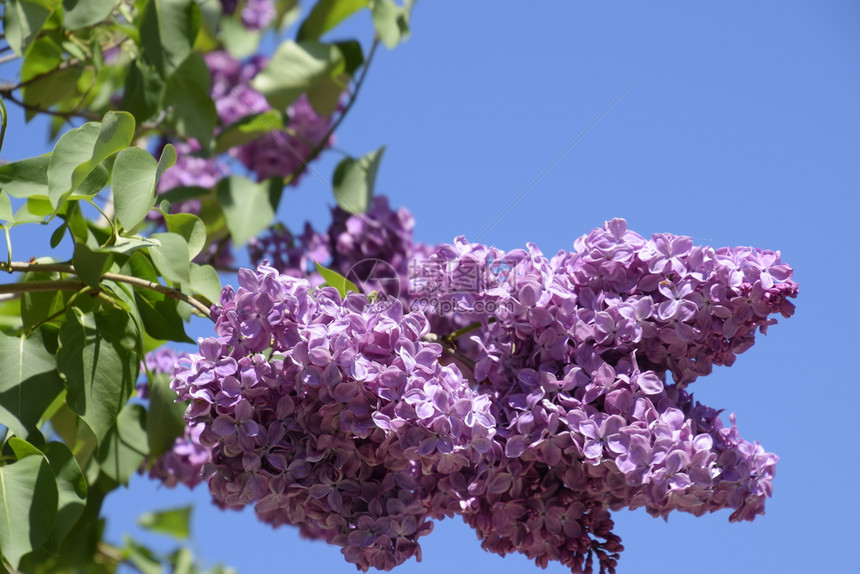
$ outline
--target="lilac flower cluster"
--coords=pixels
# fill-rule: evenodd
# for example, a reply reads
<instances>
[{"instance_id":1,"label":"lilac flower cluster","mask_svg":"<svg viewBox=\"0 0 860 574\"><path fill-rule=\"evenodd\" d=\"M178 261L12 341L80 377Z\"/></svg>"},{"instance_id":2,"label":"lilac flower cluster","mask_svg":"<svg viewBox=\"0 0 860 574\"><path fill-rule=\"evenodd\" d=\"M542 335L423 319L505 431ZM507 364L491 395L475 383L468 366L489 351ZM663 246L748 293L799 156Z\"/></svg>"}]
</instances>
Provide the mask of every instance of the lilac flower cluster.
<instances>
[{"instance_id":1,"label":"lilac flower cluster","mask_svg":"<svg viewBox=\"0 0 860 574\"><path fill-rule=\"evenodd\" d=\"M309 222L305 222L304 232L296 238L282 223L272 226L259 236L251 239L248 244L249 257L254 266L258 266L263 260L269 261L268 265L276 269L282 274L300 278L307 278L315 287L323 282L321 276L313 271L312 263L316 262L325 263L330 259L330 253L328 235L316 232Z\"/></svg>"},{"instance_id":2,"label":"lilac flower cluster","mask_svg":"<svg viewBox=\"0 0 860 574\"><path fill-rule=\"evenodd\" d=\"M455 299L462 318L476 322L468 344L461 345L461 354L474 362L474 375L482 393L492 398L497 426L495 457L488 457L470 491L476 494L463 515L479 532L487 549L501 554L520 551L543 565L549 558L582 569L585 539L576 528L561 533L565 524L538 517L563 515L571 504L599 503L599 508L645 507L652 514L665 516L674 509L699 514L732 508L731 521L750 520L764 512L764 502L771 494L776 456L739 437L732 417L730 429L724 428L716 411L694 402L685 386L717 365L729 365L754 342L754 335L776 322L772 314L792 315L797 287L778 253L749 248L717 249L693 246L691 239L662 233L647 240L628 230L624 220L613 220L576 241L574 253L562 252L547 260L535 246L506 253L461 239L439 248L429 261L439 271L441 284L449 286L482 284L481 289L449 290L443 295ZM612 570L619 546L612 536L595 553L604 569ZM667 384L667 373L672 372L675 384ZM490 308L495 313L469 311Z\"/></svg>"},{"instance_id":3,"label":"lilac flower cluster","mask_svg":"<svg viewBox=\"0 0 860 574\"><path fill-rule=\"evenodd\" d=\"M240 16L243 26L250 31L261 30L267 28L277 14L277 10L272 0L245 0ZM235 14L237 8L240 0L220 0L222 8L224 14L231 15Z\"/></svg>"},{"instance_id":4,"label":"lilac flower cluster","mask_svg":"<svg viewBox=\"0 0 860 574\"><path fill-rule=\"evenodd\" d=\"M370 567L388 569L421 552L417 540L431 530L434 501L450 498L440 484L476 464L491 446L495 426L488 399L474 392L456 367L440 364L441 345L424 341L429 326L422 314L404 314L401 304L388 306L383 314L373 311L366 297L352 292L344 299L330 286L312 292L308 281L280 274L273 268L261 265L256 272L240 270L238 291L225 287L219 306L213 307L217 337L200 341L200 353L192 355L189 364L177 370L172 386L181 399L192 401L185 415L189 425L203 425L200 442L212 450L212 462L205 466L210 489L217 504L234 509L253 504L260 519L273 525L294 524L306 535L340 546L346 559L364 570Z\"/></svg>"},{"instance_id":5,"label":"lilac flower cluster","mask_svg":"<svg viewBox=\"0 0 860 574\"><path fill-rule=\"evenodd\" d=\"M252 141L229 150L229 156L236 159L261 180L277 176L286 177L296 174L288 183L293 185L297 183L305 165L318 145L324 141L331 123L330 118L318 116L303 95L285 111L290 123L284 130L273 130ZM266 58L259 55L241 63L223 51L205 53L205 60L211 75L210 93L215 105L221 130L246 117L266 112L271 108L263 95L251 87L250 82L266 64ZM165 172L158 185L161 193L180 186L195 186L210 188L229 173L229 165L220 157L205 158L200 156L200 145L195 139L184 141L171 141L177 149L177 163ZM185 202L174 210L199 214L199 202ZM252 3L248 2L243 13L247 12ZM331 145L333 140L329 139L324 145Z\"/></svg>"},{"instance_id":6,"label":"lilac flower cluster","mask_svg":"<svg viewBox=\"0 0 860 574\"><path fill-rule=\"evenodd\" d=\"M392 209L386 195L372 197L370 208L363 214L352 214L337 206L331 209L332 221L326 233L317 232L307 221L302 234L297 239L282 225L273 226L258 238L250 240L248 248L251 262L256 265L265 260L281 273L307 278L315 285L322 284L322 278L310 268L310 262L319 262L371 290L394 297L407 295L410 263L427 258L432 249L414 241L414 216L405 208Z\"/></svg>"},{"instance_id":7,"label":"lilac flower cluster","mask_svg":"<svg viewBox=\"0 0 860 574\"><path fill-rule=\"evenodd\" d=\"M200 435L203 430L203 425L186 426L183 436L176 438L170 450L160 456L149 469L148 476L152 479L160 481L163 485L172 488L179 484L183 484L189 488L193 488L201 482L201 473L203 466L211 460L211 450L200 443ZM163 347L146 355L145 360L147 370L154 376L172 376L179 363L188 360L188 353L178 353L167 347ZM148 398L149 392L148 382L138 386L138 394L143 398Z\"/></svg>"},{"instance_id":8,"label":"lilac flower cluster","mask_svg":"<svg viewBox=\"0 0 860 574\"><path fill-rule=\"evenodd\" d=\"M643 506L652 515L666 517L673 509L698 515L731 508L731 521L754 520L771 494L777 456L740 437L732 414L726 427L716 410L696 402L686 387L717 365L729 365L775 322L773 315L791 316L797 287L777 252L748 248L695 247L689 238L660 233L646 241L617 218L575 241L574 250L547 258L535 247L507 252L458 239L428 255L412 242L412 217L393 216L385 202L360 219L341 214L328 235L334 262L378 256L400 270L409 249L424 255L423 289L451 302L457 314L416 306L410 295L381 308L357 293L343 299L331 288L312 289L300 270L313 230L298 244L288 235L266 246L284 250L284 274L267 265L241 273L238 292L226 287L214 312L217 338L202 340L199 353L177 371L172 385L181 398L193 400L185 416L214 456L206 471L214 499L225 508L254 504L262 521L298 525L304 534L339 545L347 559L360 567L388 569L419 553L418 538L432 529L432 520L459 515L476 530L485 549L502 555L518 551L542 566L556 560L579 572L614 572L621 547L609 511ZM469 325L451 337L439 327ZM374 230L377 239L364 237L359 223Z\"/></svg>"},{"instance_id":9,"label":"lilac flower cluster","mask_svg":"<svg viewBox=\"0 0 860 574\"><path fill-rule=\"evenodd\" d=\"M287 177L297 173L288 183L294 185L313 152L319 144L331 145L332 141L324 141L330 125L330 117L320 117L313 109L303 94L285 110L290 124L283 130L273 130L250 142L230 150L230 155L238 160L261 180L277 176ZM257 56L245 62L239 62L223 51L206 53L206 61L212 77L211 95L216 104L216 108L221 125L228 126L248 116L263 113L271 109L264 96L250 86L250 82L267 63L267 57Z\"/></svg>"},{"instance_id":10,"label":"lilac flower cluster","mask_svg":"<svg viewBox=\"0 0 860 574\"><path fill-rule=\"evenodd\" d=\"M199 155L201 148L197 140L190 139L186 141L162 142L162 148L168 143L173 143L177 153L177 160L175 164L164 172L159 181L158 188L159 194L178 187L197 187L210 188L229 173L228 166L218 158L206 158ZM189 200L173 207L175 211L198 213L200 209L199 200ZM160 149L156 155L160 155Z\"/></svg>"}]
</instances>

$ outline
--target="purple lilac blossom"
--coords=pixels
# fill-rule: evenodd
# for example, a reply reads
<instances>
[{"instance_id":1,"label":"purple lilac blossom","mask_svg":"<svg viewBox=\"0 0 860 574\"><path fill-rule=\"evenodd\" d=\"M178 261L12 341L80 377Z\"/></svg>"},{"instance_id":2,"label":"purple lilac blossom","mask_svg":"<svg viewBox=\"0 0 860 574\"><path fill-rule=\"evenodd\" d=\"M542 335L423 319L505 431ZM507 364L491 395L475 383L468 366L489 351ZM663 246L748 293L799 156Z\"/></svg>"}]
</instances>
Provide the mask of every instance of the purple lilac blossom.
<instances>
[{"instance_id":1,"label":"purple lilac blossom","mask_svg":"<svg viewBox=\"0 0 860 574\"><path fill-rule=\"evenodd\" d=\"M274 130L248 143L231 150L231 154L262 180L277 176L286 177L293 176L288 183L295 186L304 172L307 163L318 146L324 143L325 148L334 144L334 136L325 140L332 118L317 115L303 94L285 110L290 121L284 130Z\"/></svg>"},{"instance_id":2,"label":"purple lilac blossom","mask_svg":"<svg viewBox=\"0 0 860 574\"><path fill-rule=\"evenodd\" d=\"M293 185L297 183L306 163L319 145L329 146L333 144L332 137L325 141L332 118L317 115L304 95L302 95L284 111L289 121L284 130L273 130L250 142L230 149L230 155L238 160L261 180L277 176L286 177L296 174L288 183ZM206 61L210 70L212 82L211 95L215 103L220 123L226 127L249 115L264 113L271 108L263 95L250 86L251 81L267 63L267 57L257 56L245 62L238 62L225 51L206 53Z\"/></svg>"},{"instance_id":3,"label":"purple lilac blossom","mask_svg":"<svg viewBox=\"0 0 860 574\"><path fill-rule=\"evenodd\" d=\"M308 537L321 538L340 547L346 559L365 571L370 567L388 570L421 552L417 540L432 529L429 500L449 497L434 485L476 464L491 443L495 425L488 400L475 394L457 368L440 364L441 345L424 341L429 326L421 313L405 314L399 302L378 314L363 295L351 293L344 299L330 286L313 291L308 281L284 275L262 264L256 271L240 270L238 291L225 287L219 305L213 306L217 337L200 340L200 352L176 372L172 387L182 400L193 400L185 416L189 426L203 425L200 442L213 450L212 462L205 467L214 501L226 509L253 505L260 519L273 525L294 524Z\"/></svg>"},{"instance_id":4,"label":"purple lilac blossom","mask_svg":"<svg viewBox=\"0 0 860 574\"><path fill-rule=\"evenodd\" d=\"M176 438L170 450L161 455L150 467L148 473L149 478L160 481L163 485L172 488L179 484L185 484L190 490L200 483L202 466L211 460L211 450L200 443L199 437L203 429L202 425L186 426L183 436ZM173 376L174 370L179 362L187 360L189 356L184 352L178 353L167 346L146 354L144 361L146 368L153 376ZM138 385L138 395L142 398L148 398L149 384L144 382ZM141 471L145 470L145 464Z\"/></svg>"},{"instance_id":5,"label":"purple lilac blossom","mask_svg":"<svg viewBox=\"0 0 860 574\"><path fill-rule=\"evenodd\" d=\"M779 458L739 436L734 415L725 426L718 411L695 401L687 386L717 365L729 365L775 322L773 315L791 316L797 287L778 252L756 249L698 247L687 237L659 233L646 241L617 218L575 241L574 250L546 258L534 245L507 253L460 239L431 251L414 248L423 257L425 289L457 311L425 306L410 295L388 307L373 306L359 293L342 300L332 288L319 289L264 265L241 273L239 291L226 288L214 313L218 338L206 339L171 384L182 398L196 398L186 414L188 425L202 425L200 441L215 453L207 472L214 499L225 508L254 504L262 521L298 525L303 534L340 546L346 558L361 568L389 569L421 551L416 540L432 528L432 520L459 515L476 530L484 548L500 554L521 552L542 567L555 560L578 572L614 573L621 547L609 511L638 507L663 518L675 510L698 515L730 508L730 521L752 520L763 513ZM377 239L366 239L345 213L329 232L334 261L373 255L393 262L412 241L410 218L392 218L386 203L360 223L375 230ZM454 341L468 380L434 342L464 323L474 327ZM286 260L293 269L302 256L300 249Z\"/></svg>"},{"instance_id":6,"label":"purple lilac blossom","mask_svg":"<svg viewBox=\"0 0 860 574\"><path fill-rule=\"evenodd\" d=\"M277 14L276 6L272 0L246 0L241 13L241 21L244 27L250 31L262 30L268 26ZM238 7L239 0L221 0L222 9L224 14L233 15Z\"/></svg>"},{"instance_id":7,"label":"purple lilac blossom","mask_svg":"<svg viewBox=\"0 0 860 574\"><path fill-rule=\"evenodd\" d=\"M278 224L270 228L259 237L250 241L248 249L251 262L256 265L265 259L281 273L308 278L315 286L323 282L321 276L313 271L311 262L318 262L352 279L357 277L365 286L380 291L382 286L366 280L372 275L369 268L376 262L383 262L395 272L401 284L396 295L407 296L409 266L417 261L424 261L434 249L413 240L414 218L406 208L391 209L387 196L374 196L369 210L361 214L352 214L338 207L331 208L332 221L326 233L319 233L306 221L303 234L295 238L285 226Z\"/></svg>"},{"instance_id":8,"label":"purple lilac blossom","mask_svg":"<svg viewBox=\"0 0 860 574\"><path fill-rule=\"evenodd\" d=\"M259 236L251 239L248 244L249 257L253 265L258 265L266 259L269 265L281 273L295 277L307 278L315 287L323 282L321 276L313 271L312 263L317 262L325 265L330 258L328 236L315 231L309 222L305 222L304 232L296 238L283 224L277 224L269 228Z\"/></svg>"}]
</instances>

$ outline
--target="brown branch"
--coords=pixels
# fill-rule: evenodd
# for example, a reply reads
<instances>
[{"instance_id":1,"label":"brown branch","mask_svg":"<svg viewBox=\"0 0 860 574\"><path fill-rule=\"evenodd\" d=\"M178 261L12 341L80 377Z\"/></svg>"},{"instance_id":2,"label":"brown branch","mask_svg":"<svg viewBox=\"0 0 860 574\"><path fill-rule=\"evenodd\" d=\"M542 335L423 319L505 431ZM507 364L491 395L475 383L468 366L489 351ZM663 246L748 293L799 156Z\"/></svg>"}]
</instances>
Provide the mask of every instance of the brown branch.
<instances>
[{"instance_id":1,"label":"brown branch","mask_svg":"<svg viewBox=\"0 0 860 574\"><path fill-rule=\"evenodd\" d=\"M123 283L158 292L189 304L202 315L211 319L210 308L194 297L183 292L179 289L136 277L108 272L102 275L100 279ZM43 291L79 290L86 287L85 283L79 280L53 280L24 282L0 285L0 294ZM12 263L0 263L0 269L4 269L9 272L53 272L76 275L76 270L72 264L44 263L10 262Z\"/></svg>"},{"instance_id":2,"label":"brown branch","mask_svg":"<svg viewBox=\"0 0 860 574\"><path fill-rule=\"evenodd\" d=\"M8 100L26 110L58 117L65 119L67 122L71 118L76 117L92 121L98 121L103 118L96 114L89 112L75 110L65 111L61 111L43 108L26 103L16 97L10 92L0 90L0 94L7 98Z\"/></svg>"}]
</instances>

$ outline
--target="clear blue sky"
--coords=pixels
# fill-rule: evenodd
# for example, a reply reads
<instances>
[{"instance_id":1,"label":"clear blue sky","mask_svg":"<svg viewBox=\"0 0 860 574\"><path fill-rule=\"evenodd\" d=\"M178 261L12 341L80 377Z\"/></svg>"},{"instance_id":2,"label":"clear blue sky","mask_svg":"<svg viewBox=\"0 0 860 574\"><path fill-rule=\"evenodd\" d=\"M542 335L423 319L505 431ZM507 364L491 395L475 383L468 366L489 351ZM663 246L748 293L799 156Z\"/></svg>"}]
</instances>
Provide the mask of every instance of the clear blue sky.
<instances>
[{"instance_id":1,"label":"clear blue sky","mask_svg":"<svg viewBox=\"0 0 860 574\"><path fill-rule=\"evenodd\" d=\"M860 472L855 418L860 399L858 371L841 369L842 361L856 354L860 313L849 288L860 284L855 256L860 185L860 3L849 1L714 2L448 1L419 2L413 16L413 38L395 51L380 52L359 101L338 135L338 147L357 155L388 144L377 188L415 213L417 239L430 243L447 242L459 234L475 240L630 84L636 84L481 240L509 250L534 241L548 254L571 246L575 238L612 217L624 217L640 234L669 231L712 245L748 245L781 250L801 287L796 316L777 325L730 369L722 368L692 386L699 401L737 413L740 433L781 457L767 514L751 524L729 524L727 512L700 518L676 514L666 523L641 511L616 513L617 531L625 543L619 574L855 572L860 507L853 489ZM166 490L140 479L107 500L108 535L118 542L142 511L197 501L193 526L197 551L209 562L221 560L247 574L269 568L279 572L355 572L334 547L303 541L288 527L276 531L255 521L252 513L221 512L208 505L206 491ZM500 558L483 552L470 529L455 520L440 523L422 542L425 560L398 568L403 573L529 572L537 568L521 557ZM307 218L324 226L332 199L325 183L307 175L299 189L286 195L281 217L293 227ZM3 155L13 160L44 151L43 124L12 122ZM331 153L315 166L328 178L339 156ZM366 35L370 23L360 18L347 28ZM567 572L556 564L548 572Z\"/></svg>"}]
</instances>

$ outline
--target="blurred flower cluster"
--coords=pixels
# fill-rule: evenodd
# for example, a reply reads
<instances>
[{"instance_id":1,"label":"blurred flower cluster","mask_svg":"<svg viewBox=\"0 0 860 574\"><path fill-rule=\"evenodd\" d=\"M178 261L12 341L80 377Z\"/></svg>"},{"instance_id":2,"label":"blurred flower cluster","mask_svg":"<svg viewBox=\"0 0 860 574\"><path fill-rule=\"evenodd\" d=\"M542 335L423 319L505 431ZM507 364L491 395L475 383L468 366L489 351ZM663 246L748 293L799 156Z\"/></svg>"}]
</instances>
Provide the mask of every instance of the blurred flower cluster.
<instances>
[{"instance_id":1,"label":"blurred flower cluster","mask_svg":"<svg viewBox=\"0 0 860 574\"><path fill-rule=\"evenodd\" d=\"M333 136L326 139L331 122L331 117L318 115L303 94L285 110L279 110L285 113L287 123L284 129L272 129L252 141L230 148L226 154L209 157L203 156L199 143L192 138L187 140L164 139L163 144L171 143L177 148L178 156L176 164L165 172L159 183L158 190L162 193L178 187L197 187L210 188L231 172L230 158L236 160L260 181L277 176L288 178L287 184L296 185L318 146L327 147L333 143ZM258 116L272 109L262 94L250 86L251 82L267 63L267 57L257 55L245 61L238 61L225 51L205 53L205 60L211 75L210 95L215 103L220 131L238 122ZM175 211L199 213L199 203L188 202L176 206ZM243 14L247 13L253 2L247 2Z\"/></svg>"},{"instance_id":2,"label":"blurred flower cluster","mask_svg":"<svg viewBox=\"0 0 860 574\"><path fill-rule=\"evenodd\" d=\"M388 569L419 553L418 538L432 529L432 520L457 514L476 530L485 549L504 555L519 551L543 566L556 560L578 571L614 572L621 547L609 511L642 507L657 517L678 510L698 515L730 508L732 521L751 520L764 512L778 457L739 436L733 414L727 427L716 410L695 401L687 386L717 365L731 365L779 316L791 316L797 287L777 251L695 246L690 238L660 233L646 240L617 218L575 241L574 250L547 258L534 246L507 252L459 239L431 250L412 241L412 217L378 197L368 214L336 213L326 236L307 228L298 241L281 227L253 246L264 263L240 273L238 291L227 286L214 310L216 337L201 340L199 352L179 360L171 387L187 402L188 438L212 453L202 472L218 505L234 508L253 505L262 521L297 525L305 535L335 543L357 567ZM343 297L308 274L307 261L328 255L337 269L376 257L399 272L408 288L381 307L357 292ZM430 297L446 305L425 305Z\"/></svg>"}]
</instances>

